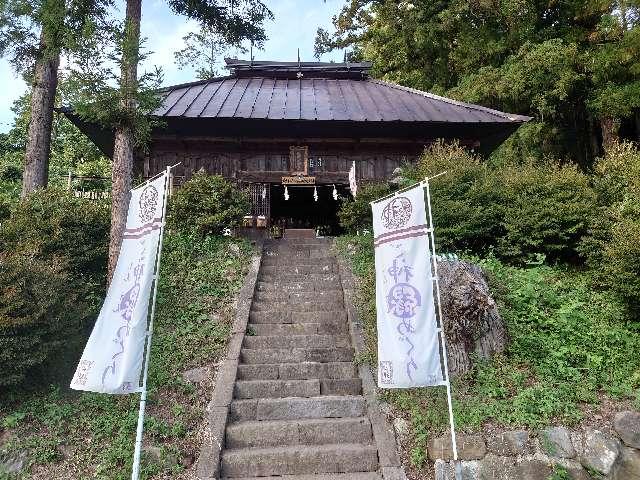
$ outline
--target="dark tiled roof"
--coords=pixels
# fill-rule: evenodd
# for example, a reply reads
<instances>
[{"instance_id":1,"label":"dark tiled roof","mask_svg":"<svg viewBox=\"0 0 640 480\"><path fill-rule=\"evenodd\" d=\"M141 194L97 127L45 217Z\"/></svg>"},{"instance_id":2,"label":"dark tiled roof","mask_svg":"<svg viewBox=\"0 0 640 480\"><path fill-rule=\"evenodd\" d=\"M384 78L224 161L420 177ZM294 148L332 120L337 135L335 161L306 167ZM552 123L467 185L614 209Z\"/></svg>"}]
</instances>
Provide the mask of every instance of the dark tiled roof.
<instances>
[{"instance_id":1,"label":"dark tiled roof","mask_svg":"<svg viewBox=\"0 0 640 480\"><path fill-rule=\"evenodd\" d=\"M373 79L293 78L272 78L266 76L224 77L165 88L163 103L153 114L162 117L236 118L268 119L319 120L329 121L334 120L365 122L424 122L447 123L520 123L527 121L529 117L505 113L479 106L456 101L428 93Z\"/></svg>"}]
</instances>

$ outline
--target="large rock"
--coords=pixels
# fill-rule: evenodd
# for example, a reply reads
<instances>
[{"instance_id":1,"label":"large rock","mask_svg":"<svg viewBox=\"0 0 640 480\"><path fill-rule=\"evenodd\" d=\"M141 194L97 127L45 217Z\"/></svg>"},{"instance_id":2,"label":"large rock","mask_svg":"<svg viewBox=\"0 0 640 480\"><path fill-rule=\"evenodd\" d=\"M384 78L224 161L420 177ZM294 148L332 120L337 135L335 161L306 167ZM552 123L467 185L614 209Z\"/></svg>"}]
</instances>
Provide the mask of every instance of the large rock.
<instances>
[{"instance_id":1,"label":"large rock","mask_svg":"<svg viewBox=\"0 0 640 480\"><path fill-rule=\"evenodd\" d=\"M479 435L470 435L458 434L456 440L459 460L475 460L482 459L486 453L486 445L484 439ZM453 459L451 436L445 436L431 439L428 444L428 456L433 461L438 459L449 460Z\"/></svg>"},{"instance_id":2,"label":"large rock","mask_svg":"<svg viewBox=\"0 0 640 480\"><path fill-rule=\"evenodd\" d=\"M436 460L434 467L435 473L435 480L456 480L455 473L455 463L452 461L446 462L443 460ZM459 466L462 476L462 480L480 480L480 463L477 461L461 461Z\"/></svg>"},{"instance_id":3,"label":"large rock","mask_svg":"<svg viewBox=\"0 0 640 480\"><path fill-rule=\"evenodd\" d=\"M517 456L527 453L528 447L529 435L527 431L523 430L519 430L515 431L509 431L498 434L489 439L487 443L487 450L492 453L503 456Z\"/></svg>"},{"instance_id":4,"label":"large rock","mask_svg":"<svg viewBox=\"0 0 640 480\"><path fill-rule=\"evenodd\" d=\"M479 463L480 478L483 480L514 480L518 478L516 475L516 468L514 459L510 457L497 456L492 454L488 454Z\"/></svg>"},{"instance_id":5,"label":"large rock","mask_svg":"<svg viewBox=\"0 0 640 480\"><path fill-rule=\"evenodd\" d=\"M444 324L447 337L447 346L450 372L453 376L465 373L471 369L473 355L485 359L504 350L507 342L506 331L495 302L490 294L486 278L480 267L469 262L457 261L438 261L438 268Z\"/></svg>"},{"instance_id":6,"label":"large rock","mask_svg":"<svg viewBox=\"0 0 640 480\"><path fill-rule=\"evenodd\" d=\"M550 456L558 458L574 458L576 454L573 444L571 440L569 430L564 427L550 427L540 431L540 442L543 449Z\"/></svg>"},{"instance_id":7,"label":"large rock","mask_svg":"<svg viewBox=\"0 0 640 480\"><path fill-rule=\"evenodd\" d=\"M210 368L206 367L200 367L192 369L183 372L182 377L185 382L192 383L200 383L204 381L210 377L211 372Z\"/></svg>"},{"instance_id":8,"label":"large rock","mask_svg":"<svg viewBox=\"0 0 640 480\"><path fill-rule=\"evenodd\" d=\"M27 456L26 452L17 452L17 453L4 457L0 456L0 477L2 477L1 473L2 474L8 475L12 475L19 474L27 466L28 462Z\"/></svg>"},{"instance_id":9,"label":"large rock","mask_svg":"<svg viewBox=\"0 0 640 480\"><path fill-rule=\"evenodd\" d=\"M614 420L614 429L626 446L638 449L640 449L640 412L624 411L616 414Z\"/></svg>"},{"instance_id":10,"label":"large rock","mask_svg":"<svg viewBox=\"0 0 640 480\"><path fill-rule=\"evenodd\" d=\"M592 469L604 475L608 475L611 471L620 453L621 445L619 440L611 437L598 430L588 429L585 433L581 462L584 466Z\"/></svg>"},{"instance_id":11,"label":"large rock","mask_svg":"<svg viewBox=\"0 0 640 480\"><path fill-rule=\"evenodd\" d=\"M394 429L396 433L398 439L402 442L407 439L411 431L411 424L403 418L399 417L394 419L393 424Z\"/></svg>"},{"instance_id":12,"label":"large rock","mask_svg":"<svg viewBox=\"0 0 640 480\"><path fill-rule=\"evenodd\" d=\"M548 480L554 472L548 463L538 459L526 459L516 465L515 474L513 479L524 480Z\"/></svg>"},{"instance_id":13,"label":"large rock","mask_svg":"<svg viewBox=\"0 0 640 480\"><path fill-rule=\"evenodd\" d=\"M640 480L640 451L632 448L623 448L619 460L616 464L613 471L612 480Z\"/></svg>"}]
</instances>

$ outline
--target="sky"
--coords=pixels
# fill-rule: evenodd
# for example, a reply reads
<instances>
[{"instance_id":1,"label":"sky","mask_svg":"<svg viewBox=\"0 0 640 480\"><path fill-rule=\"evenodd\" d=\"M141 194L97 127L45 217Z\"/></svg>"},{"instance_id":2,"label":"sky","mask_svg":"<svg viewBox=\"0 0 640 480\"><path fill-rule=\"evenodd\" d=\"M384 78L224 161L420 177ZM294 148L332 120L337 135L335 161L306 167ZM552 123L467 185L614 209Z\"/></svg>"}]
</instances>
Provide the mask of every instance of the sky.
<instances>
[{"instance_id":1,"label":"sky","mask_svg":"<svg viewBox=\"0 0 640 480\"><path fill-rule=\"evenodd\" d=\"M331 19L344 4L344 0L264 0L276 18L265 25L268 38L262 50L254 50L254 59L259 60L270 60L293 61L297 60L297 49L300 49L301 61L313 61L313 45L317 27L331 28ZM146 60L142 68L151 70L155 66L162 67L165 86L187 82L196 79L191 69L179 69L175 63L174 52L183 48L183 38L188 32L197 30L197 23L172 13L165 0L144 0L143 5L141 32L147 40L145 46L148 51L153 52ZM13 102L26 91L27 86L15 73L5 59L0 59L0 85L3 85L3 93L0 97L0 132L7 132L12 124L14 115L11 109ZM326 61L334 60L342 61L343 52L333 52L323 56L321 60ZM248 54L237 53L238 58L248 58ZM236 52L232 50L229 54L236 57Z\"/></svg>"}]
</instances>

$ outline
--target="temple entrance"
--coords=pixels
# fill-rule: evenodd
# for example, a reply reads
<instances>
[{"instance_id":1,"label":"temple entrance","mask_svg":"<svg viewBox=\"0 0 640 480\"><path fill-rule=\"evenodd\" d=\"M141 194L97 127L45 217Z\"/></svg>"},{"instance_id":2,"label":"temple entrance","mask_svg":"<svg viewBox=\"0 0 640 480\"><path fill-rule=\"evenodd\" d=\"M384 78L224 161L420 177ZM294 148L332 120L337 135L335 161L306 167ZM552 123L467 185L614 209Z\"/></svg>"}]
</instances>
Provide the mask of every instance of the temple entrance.
<instances>
[{"instance_id":1,"label":"temple entrance","mask_svg":"<svg viewBox=\"0 0 640 480\"><path fill-rule=\"evenodd\" d=\"M271 185L270 195L271 199L270 206L271 224L276 225L284 229L292 228L299 229L318 229L322 235L335 235L341 232L338 222L337 213L342 201L349 193L347 186L335 185L338 193L338 200L333 199L333 185L316 185L317 202L314 198L314 186L301 186L291 185L287 186L288 199L285 199L285 187L281 185Z\"/></svg>"}]
</instances>

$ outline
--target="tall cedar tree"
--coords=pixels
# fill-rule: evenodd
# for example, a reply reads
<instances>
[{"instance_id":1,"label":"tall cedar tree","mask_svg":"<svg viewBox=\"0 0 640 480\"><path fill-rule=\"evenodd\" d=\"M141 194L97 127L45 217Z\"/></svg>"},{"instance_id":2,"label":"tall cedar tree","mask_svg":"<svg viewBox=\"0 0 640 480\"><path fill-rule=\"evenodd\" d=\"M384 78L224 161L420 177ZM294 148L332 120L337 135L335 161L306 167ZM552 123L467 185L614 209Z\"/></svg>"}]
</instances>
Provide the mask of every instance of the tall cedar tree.
<instances>
[{"instance_id":1,"label":"tall cedar tree","mask_svg":"<svg viewBox=\"0 0 640 480\"><path fill-rule=\"evenodd\" d=\"M16 71L22 74L32 85L30 119L25 150L22 197L36 189L47 185L54 103L58 84L58 72L61 55L73 52L83 40L94 32L94 27L104 15L111 0L42 0L38 1L18 0L0 0L0 56L8 56Z\"/></svg>"},{"instance_id":2,"label":"tall cedar tree","mask_svg":"<svg viewBox=\"0 0 640 480\"><path fill-rule=\"evenodd\" d=\"M220 59L229 45L225 39L204 25L197 32L190 32L182 38L186 47L174 53L175 57L176 63L180 68L191 67L195 68L196 78L204 80L212 78L219 74L218 67ZM241 49L244 53L247 49Z\"/></svg>"},{"instance_id":3,"label":"tall cedar tree","mask_svg":"<svg viewBox=\"0 0 640 480\"><path fill-rule=\"evenodd\" d=\"M432 1L410 0L349 0L333 21L334 32L319 29L316 38L316 56L334 49L352 49L351 58L373 60L375 75L402 84L505 110L534 116L537 121L523 126L510 142L517 156L568 156L588 168L602 149L620 134L640 140L640 0L570 0L559 2L532 0L442 0Z\"/></svg>"},{"instance_id":4,"label":"tall cedar tree","mask_svg":"<svg viewBox=\"0 0 640 480\"><path fill-rule=\"evenodd\" d=\"M138 73L138 65L140 58L140 27L142 0L127 0L126 6L125 32L122 52L120 85L122 114L115 128L115 137L112 172L112 205L109 256L109 279L113 275L119 252L126 220L136 142L135 136L137 115ZM271 13L261 0L167 0L174 12L196 20L205 28L220 35L231 44L240 44L245 38L260 44L266 38L262 25L264 20L272 17Z\"/></svg>"}]
</instances>

